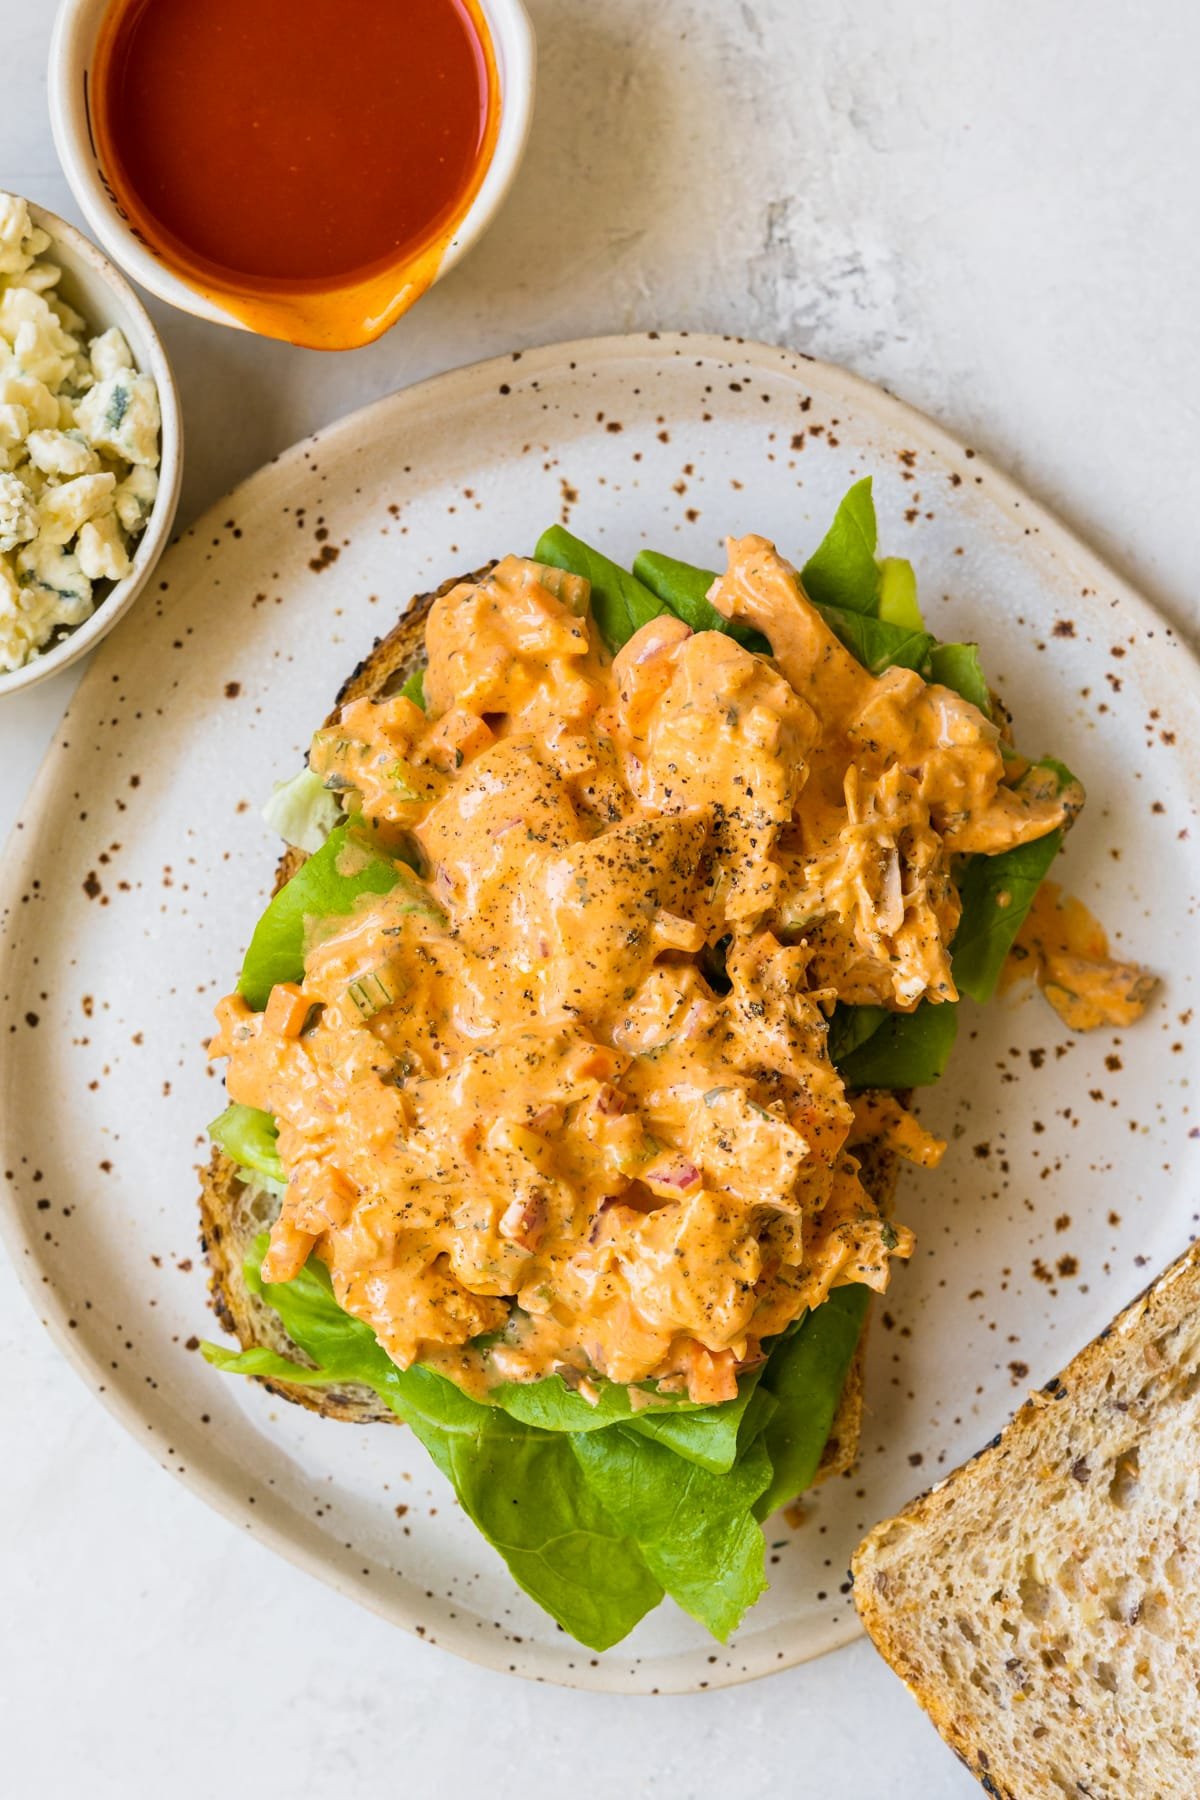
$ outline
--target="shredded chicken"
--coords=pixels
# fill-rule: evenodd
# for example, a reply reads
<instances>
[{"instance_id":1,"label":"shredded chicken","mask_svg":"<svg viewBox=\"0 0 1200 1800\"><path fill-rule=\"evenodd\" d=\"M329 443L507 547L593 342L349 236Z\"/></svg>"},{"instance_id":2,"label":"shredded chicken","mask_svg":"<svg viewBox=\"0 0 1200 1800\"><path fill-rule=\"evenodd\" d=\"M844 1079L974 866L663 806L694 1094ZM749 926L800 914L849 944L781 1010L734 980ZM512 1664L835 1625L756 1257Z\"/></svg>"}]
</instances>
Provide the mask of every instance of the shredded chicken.
<instances>
[{"instance_id":1,"label":"shredded chicken","mask_svg":"<svg viewBox=\"0 0 1200 1800\"><path fill-rule=\"evenodd\" d=\"M599 1376L724 1399L771 1338L843 1282L885 1287L892 1260L911 1253L912 1233L882 1218L862 1183L855 1149L878 1140L928 1166L942 1149L891 1096L848 1101L827 1049L827 1017L835 999L903 1009L956 998L948 950L960 913L952 856L1028 842L1064 822L1071 800L1008 779L997 728L968 702L904 669L874 678L853 661L806 599L795 572L761 537L733 541L712 603L768 635L771 659L667 617L652 619L610 661L586 612L586 584L513 557L436 602L428 624L427 712L401 696L350 703L314 743L311 764L371 829L373 844L414 855L421 869L310 935L304 978L259 1014L234 995L222 1002L213 1054L228 1056L231 1097L275 1114L288 1186L263 1273L284 1281L314 1252L327 1263L340 1304L369 1323L402 1367L420 1359L469 1386L563 1372L581 1393Z\"/></svg>"}]
</instances>

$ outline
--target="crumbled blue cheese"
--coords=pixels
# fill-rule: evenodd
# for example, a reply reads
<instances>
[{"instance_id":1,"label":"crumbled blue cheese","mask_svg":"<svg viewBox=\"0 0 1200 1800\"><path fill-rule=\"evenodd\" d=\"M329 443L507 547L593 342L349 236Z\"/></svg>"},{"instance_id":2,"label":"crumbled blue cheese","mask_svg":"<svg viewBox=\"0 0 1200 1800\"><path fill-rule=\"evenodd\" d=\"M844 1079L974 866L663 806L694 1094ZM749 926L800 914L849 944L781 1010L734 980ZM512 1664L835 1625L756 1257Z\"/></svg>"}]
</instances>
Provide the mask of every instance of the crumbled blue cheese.
<instances>
[{"instance_id":1,"label":"crumbled blue cheese","mask_svg":"<svg viewBox=\"0 0 1200 1800\"><path fill-rule=\"evenodd\" d=\"M119 372L133 367L133 358L123 334L118 327L112 327L92 340L90 346L90 358L92 373L97 381L108 380Z\"/></svg>"},{"instance_id":2,"label":"crumbled blue cheese","mask_svg":"<svg viewBox=\"0 0 1200 1800\"><path fill-rule=\"evenodd\" d=\"M25 543L37 536L37 510L33 494L14 474L0 474L0 552L10 552L17 546Z\"/></svg>"},{"instance_id":3,"label":"crumbled blue cheese","mask_svg":"<svg viewBox=\"0 0 1200 1800\"><path fill-rule=\"evenodd\" d=\"M150 376L125 368L94 385L75 406L75 421L87 440L98 450L135 465L157 466L160 419L156 385Z\"/></svg>"},{"instance_id":4,"label":"crumbled blue cheese","mask_svg":"<svg viewBox=\"0 0 1200 1800\"><path fill-rule=\"evenodd\" d=\"M74 626L90 615L92 608L92 588L75 555L68 547L45 542L39 538L34 540L16 554L17 583L25 594L36 594L43 605L47 595L54 598L63 623Z\"/></svg>"},{"instance_id":5,"label":"crumbled blue cheese","mask_svg":"<svg viewBox=\"0 0 1200 1800\"><path fill-rule=\"evenodd\" d=\"M0 192L0 275L20 275L26 273L49 246L51 241L48 234L32 225L26 203L18 197Z\"/></svg>"},{"instance_id":6,"label":"crumbled blue cheese","mask_svg":"<svg viewBox=\"0 0 1200 1800\"><path fill-rule=\"evenodd\" d=\"M136 535L143 530L151 512L158 492L158 475L156 469L142 465L134 467L124 481L117 488L114 501L114 508L118 520L128 535Z\"/></svg>"},{"instance_id":7,"label":"crumbled blue cheese","mask_svg":"<svg viewBox=\"0 0 1200 1800\"><path fill-rule=\"evenodd\" d=\"M0 192L0 670L15 670L90 615L98 597L92 584L118 582L131 572L134 541L147 525L157 494L161 421L156 384L136 369L125 336L114 326L87 340L87 323L56 293L62 270L45 254L52 247L48 234L33 225L25 201Z\"/></svg>"},{"instance_id":8,"label":"crumbled blue cheese","mask_svg":"<svg viewBox=\"0 0 1200 1800\"><path fill-rule=\"evenodd\" d=\"M80 529L77 544L77 558L82 573L91 580L121 580L130 572L131 562L116 513L107 510L99 516L84 523Z\"/></svg>"},{"instance_id":9,"label":"crumbled blue cheese","mask_svg":"<svg viewBox=\"0 0 1200 1800\"><path fill-rule=\"evenodd\" d=\"M69 431L45 430L29 432L25 441L29 460L39 472L51 476L69 478L100 471L99 457L77 428Z\"/></svg>"},{"instance_id":10,"label":"crumbled blue cheese","mask_svg":"<svg viewBox=\"0 0 1200 1800\"><path fill-rule=\"evenodd\" d=\"M112 512L117 478L110 472L81 476L43 487L37 506L38 536L42 542L64 547L76 537L86 522L102 514Z\"/></svg>"}]
</instances>

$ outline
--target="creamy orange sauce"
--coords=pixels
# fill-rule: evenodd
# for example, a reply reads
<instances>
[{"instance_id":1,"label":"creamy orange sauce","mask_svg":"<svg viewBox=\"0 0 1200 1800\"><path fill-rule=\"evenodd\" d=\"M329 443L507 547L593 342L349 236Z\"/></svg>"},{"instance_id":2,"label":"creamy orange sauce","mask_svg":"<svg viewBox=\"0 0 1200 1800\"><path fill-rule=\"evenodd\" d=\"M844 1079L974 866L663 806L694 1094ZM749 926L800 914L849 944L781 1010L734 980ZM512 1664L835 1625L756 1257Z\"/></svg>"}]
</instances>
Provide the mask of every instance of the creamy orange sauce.
<instances>
[{"instance_id":1,"label":"creamy orange sauce","mask_svg":"<svg viewBox=\"0 0 1200 1800\"><path fill-rule=\"evenodd\" d=\"M905 670L874 679L853 662L805 599L794 572L763 538L732 541L713 604L763 630L776 650L771 660L664 616L649 623L610 660L587 613L587 583L512 557L436 602L427 627L426 713L404 697L352 702L314 742L310 764L343 793L376 844L415 848L421 871L312 936L302 986L276 992L261 1015L234 995L221 1003L212 1054L227 1057L230 1097L274 1113L288 1182L263 1274L286 1281L313 1252L327 1263L340 1304L369 1323L402 1367L420 1359L471 1387L563 1371L574 1381L656 1382L703 1400L727 1397L762 1345L843 1282L885 1287L891 1258L911 1254L911 1233L882 1219L860 1181L852 1143L878 1137L926 1165L942 1151L889 1096L851 1106L826 1051L826 1014L838 996L901 1008L956 999L947 947L960 911L948 861L953 850L1023 843L1062 822L1062 802L1007 786L995 727L967 702ZM717 944L726 947L724 980L711 962Z\"/></svg>"},{"instance_id":2,"label":"creamy orange sauce","mask_svg":"<svg viewBox=\"0 0 1200 1800\"><path fill-rule=\"evenodd\" d=\"M1064 893L1058 883L1048 880L1042 883L1005 964L999 987L1005 992L1022 979L1034 978L1050 1004L1071 1029L1085 1031L1110 1026L1127 1026L1141 1017L1159 984L1157 977L1136 965L1112 959L1106 929L1080 901Z\"/></svg>"}]
</instances>

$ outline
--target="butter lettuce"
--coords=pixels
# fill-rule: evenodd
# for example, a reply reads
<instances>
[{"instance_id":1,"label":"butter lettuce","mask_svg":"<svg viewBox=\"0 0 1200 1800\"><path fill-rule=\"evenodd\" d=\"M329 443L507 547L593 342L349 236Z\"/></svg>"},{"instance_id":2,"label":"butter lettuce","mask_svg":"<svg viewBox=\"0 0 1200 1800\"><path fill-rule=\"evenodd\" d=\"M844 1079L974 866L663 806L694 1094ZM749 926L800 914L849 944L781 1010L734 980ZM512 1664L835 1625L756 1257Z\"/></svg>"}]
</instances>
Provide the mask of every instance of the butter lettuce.
<instances>
[{"instance_id":1,"label":"butter lettuce","mask_svg":"<svg viewBox=\"0 0 1200 1800\"><path fill-rule=\"evenodd\" d=\"M269 1112L234 1102L208 1127L211 1139L238 1165L275 1183L282 1184L287 1180L277 1149L278 1126Z\"/></svg>"},{"instance_id":2,"label":"butter lettuce","mask_svg":"<svg viewBox=\"0 0 1200 1800\"><path fill-rule=\"evenodd\" d=\"M206 1362L220 1372L285 1382L295 1385L330 1386L334 1379L327 1369L303 1365L277 1351L261 1346L237 1351L209 1341L201 1341L201 1352Z\"/></svg>"},{"instance_id":3,"label":"butter lettuce","mask_svg":"<svg viewBox=\"0 0 1200 1800\"><path fill-rule=\"evenodd\" d=\"M890 557L881 559L879 563L880 582L876 607L877 615L880 620L918 631L925 629L918 599L916 576L911 562L901 558Z\"/></svg>"},{"instance_id":4,"label":"butter lettuce","mask_svg":"<svg viewBox=\"0 0 1200 1800\"><path fill-rule=\"evenodd\" d=\"M543 532L534 549L534 561L587 578L591 586L590 603L593 618L608 648L614 653L645 624L668 609L641 581L557 524Z\"/></svg>"},{"instance_id":5,"label":"butter lettuce","mask_svg":"<svg viewBox=\"0 0 1200 1800\"><path fill-rule=\"evenodd\" d=\"M841 501L826 536L801 570L801 580L808 597L819 605L878 616L878 603L882 578L876 558L877 528L871 476L853 484Z\"/></svg>"},{"instance_id":6,"label":"butter lettuce","mask_svg":"<svg viewBox=\"0 0 1200 1800\"><path fill-rule=\"evenodd\" d=\"M771 1464L771 1480L755 1502L755 1517L762 1519L812 1485L827 1443L842 1391L864 1325L871 1292L864 1286L855 1285L834 1290L807 1318L803 1329L785 1338L774 1350L764 1373L760 1396L774 1402L763 1434L763 1448Z\"/></svg>"},{"instance_id":7,"label":"butter lettuce","mask_svg":"<svg viewBox=\"0 0 1200 1800\"><path fill-rule=\"evenodd\" d=\"M993 716L991 693L981 664L977 645L966 643L942 643L934 645L930 655L930 677L933 681L951 689L973 704L990 720Z\"/></svg>"},{"instance_id":8,"label":"butter lettuce","mask_svg":"<svg viewBox=\"0 0 1200 1800\"><path fill-rule=\"evenodd\" d=\"M693 1463L684 1463L670 1450L619 1426L606 1433L572 1438L572 1449L591 1490L610 1516L635 1542L647 1570L676 1603L724 1642L766 1586L764 1536L753 1510L771 1483L772 1465L760 1433L751 1431L746 1449L727 1473L716 1475Z\"/></svg>"},{"instance_id":9,"label":"butter lettuce","mask_svg":"<svg viewBox=\"0 0 1200 1800\"><path fill-rule=\"evenodd\" d=\"M513 1385L495 1391L487 1403L470 1398L444 1376L419 1366L402 1371L388 1358L369 1327L337 1306L326 1270L314 1259L288 1284L265 1284L259 1270L268 1239L259 1237L244 1268L247 1285L273 1308L311 1367L262 1348L241 1352L205 1344L204 1357L224 1372L312 1384L368 1386L415 1432L482 1534L502 1555L518 1583L577 1640L596 1650L612 1646L666 1593L723 1641L765 1587L765 1543L758 1519L812 1480L859 1333L847 1327L858 1303L839 1301L832 1334L823 1306L777 1343L764 1368L741 1378L738 1400L709 1408L680 1401L673 1411L622 1412L610 1397L589 1429L579 1429L563 1398L587 1406L556 1377L523 1390L543 1405L536 1424L512 1411Z\"/></svg>"},{"instance_id":10,"label":"butter lettuce","mask_svg":"<svg viewBox=\"0 0 1200 1800\"><path fill-rule=\"evenodd\" d=\"M644 1411L629 1421L629 1430L667 1449L685 1461L696 1464L714 1474L723 1474L732 1469L747 1441L747 1415L754 1420L754 1430L758 1430L775 1405L759 1386L761 1367L739 1376L737 1399L710 1406L681 1405Z\"/></svg>"},{"instance_id":11,"label":"butter lettuce","mask_svg":"<svg viewBox=\"0 0 1200 1800\"><path fill-rule=\"evenodd\" d=\"M851 1089L875 1088L904 1089L934 1084L943 1074L954 1046L958 1025L958 1007L953 1003L934 1004L923 1000L911 1015L887 1011L883 1020L858 1047L840 1058L837 1065L847 1087Z\"/></svg>"},{"instance_id":12,"label":"butter lettuce","mask_svg":"<svg viewBox=\"0 0 1200 1800\"><path fill-rule=\"evenodd\" d=\"M437 913L435 905L408 870L392 856L379 854L350 823L336 828L317 852L309 857L271 901L255 929L244 960L238 984L239 992L254 1010L263 1010L276 983L302 981L307 936L312 920L349 916L362 895L387 893L404 879L412 886L414 909Z\"/></svg>"},{"instance_id":13,"label":"butter lettuce","mask_svg":"<svg viewBox=\"0 0 1200 1800\"><path fill-rule=\"evenodd\" d=\"M342 811L338 796L326 788L319 775L306 766L288 781L276 784L269 799L262 809L262 816L267 825L290 846L312 853L320 849L341 818Z\"/></svg>"},{"instance_id":14,"label":"butter lettuce","mask_svg":"<svg viewBox=\"0 0 1200 1800\"><path fill-rule=\"evenodd\" d=\"M879 1006L837 1004L829 1023L828 1050L848 1089L873 1087L903 1090L935 1083L943 1074L956 1038L958 1022L957 1006L952 1003L931 1004L923 1001L912 1014L900 1014Z\"/></svg>"},{"instance_id":15,"label":"butter lettuce","mask_svg":"<svg viewBox=\"0 0 1200 1800\"><path fill-rule=\"evenodd\" d=\"M247 1284L277 1311L290 1337L334 1383L356 1382L370 1387L412 1430L453 1485L463 1509L504 1558L515 1580L569 1632L591 1648L603 1649L620 1640L663 1595L629 1535L613 1521L595 1495L573 1453L571 1436L528 1427L502 1410L473 1401L446 1378L418 1366L402 1372L383 1351L370 1328L338 1307L324 1267L315 1260L287 1284L266 1284L258 1271L266 1240L260 1239L245 1269Z\"/></svg>"},{"instance_id":16,"label":"butter lettuce","mask_svg":"<svg viewBox=\"0 0 1200 1800\"><path fill-rule=\"evenodd\" d=\"M654 551L641 551L634 559L635 576L663 603L664 607L682 619L695 631L714 630L733 637L747 649L770 655L770 645L764 636L752 628L728 620L707 599L708 592L717 577L715 572L699 568Z\"/></svg>"},{"instance_id":17,"label":"butter lettuce","mask_svg":"<svg viewBox=\"0 0 1200 1800\"><path fill-rule=\"evenodd\" d=\"M838 1001L829 1020L827 1034L827 1048L831 1059L838 1068L863 1043L879 1029L891 1015L888 1009L878 1006L849 1004Z\"/></svg>"},{"instance_id":18,"label":"butter lettuce","mask_svg":"<svg viewBox=\"0 0 1200 1800\"><path fill-rule=\"evenodd\" d=\"M504 1383L491 1390L490 1401L524 1423L545 1430L587 1434L619 1424L714 1473L726 1473L735 1463L745 1414L757 1384L758 1370L741 1377L737 1398L722 1403L706 1405L692 1402L685 1395L660 1395L647 1384L642 1387L643 1405L632 1404L628 1387L602 1380L593 1382L598 1396L594 1405L568 1387L561 1376L553 1375L531 1383Z\"/></svg>"},{"instance_id":19,"label":"butter lettuce","mask_svg":"<svg viewBox=\"0 0 1200 1800\"><path fill-rule=\"evenodd\" d=\"M634 562L635 573L667 608L697 630L716 630L733 637L750 650L770 655L770 646L766 638L756 631L726 619L706 598L717 572L696 567L655 552L641 551ZM904 666L926 673L934 640L922 627L879 619L866 612L817 603L817 611L852 655L874 675L892 666Z\"/></svg>"},{"instance_id":20,"label":"butter lettuce","mask_svg":"<svg viewBox=\"0 0 1200 1800\"><path fill-rule=\"evenodd\" d=\"M993 856L970 857L959 882L963 913L951 948L954 979L959 989L981 1003L993 996L1005 961L1040 886L1062 846L1064 831L1060 828L1033 842ZM1035 767L1051 775L1060 793L1075 782L1069 770L1053 759L1045 759Z\"/></svg>"},{"instance_id":21,"label":"butter lettuce","mask_svg":"<svg viewBox=\"0 0 1200 1800\"><path fill-rule=\"evenodd\" d=\"M878 619L868 614L820 604L817 610L847 650L872 674L878 676L890 667L905 667L927 676L935 640L926 631Z\"/></svg>"}]
</instances>

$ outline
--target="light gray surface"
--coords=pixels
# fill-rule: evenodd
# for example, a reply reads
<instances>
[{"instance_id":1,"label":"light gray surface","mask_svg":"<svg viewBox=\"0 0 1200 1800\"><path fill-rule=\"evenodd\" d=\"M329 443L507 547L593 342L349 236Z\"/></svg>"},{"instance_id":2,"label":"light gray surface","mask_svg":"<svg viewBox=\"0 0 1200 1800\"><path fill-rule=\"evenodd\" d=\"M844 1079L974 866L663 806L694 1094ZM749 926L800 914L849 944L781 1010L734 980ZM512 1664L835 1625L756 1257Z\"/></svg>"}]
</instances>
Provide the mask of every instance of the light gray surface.
<instances>
[{"instance_id":1,"label":"light gray surface","mask_svg":"<svg viewBox=\"0 0 1200 1800\"><path fill-rule=\"evenodd\" d=\"M158 312L182 386L189 436L182 520L296 436L390 388L482 354L593 331L680 324L789 342L876 378L998 457L1060 510L1182 624L1195 627L1196 436L1200 391L1195 185L1200 129L1192 90L1200 27L1185 0L1137 10L1118 0L1018 0L892 5L886 0L679 0L651 9L641 0L533 0L541 41L541 100L526 168L492 237L381 344L346 359L293 351ZM22 1796L210 1795L224 1778L272 1797L487 1791L498 1798L741 1795L965 1797L976 1790L865 1645L751 1688L684 1701L615 1700L510 1684L401 1637L245 1541L160 1472L93 1404L41 1335L8 1269L0 1268L1 1393L0 1588L7 1601L0 1670L5 1706L5 1791ZM43 107L50 0L0 0L0 183L76 217L58 172ZM0 832L6 829L73 687L73 675L0 705Z\"/></svg>"}]
</instances>

